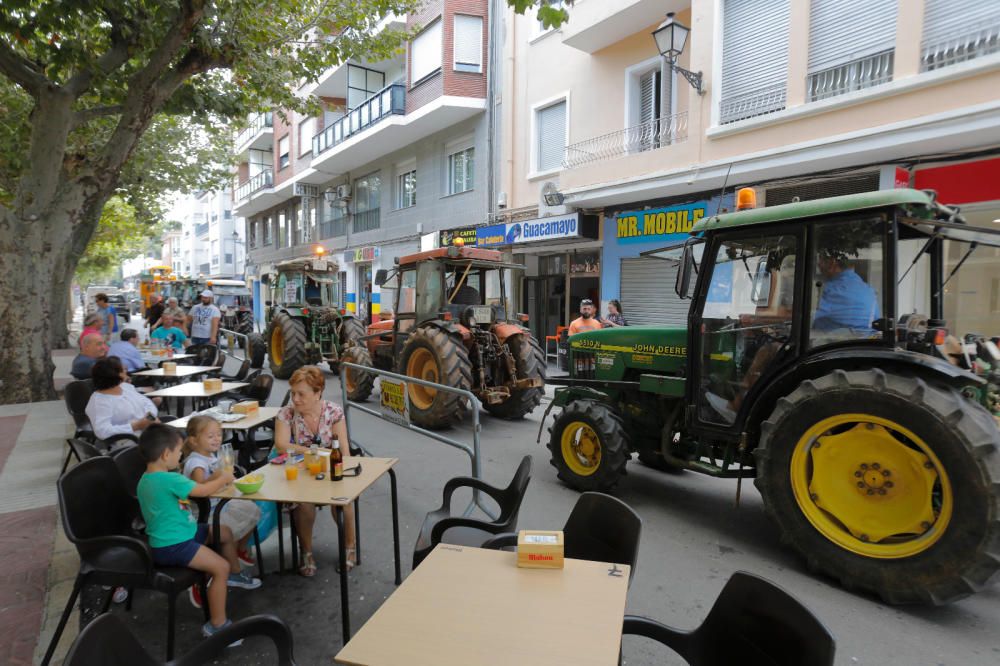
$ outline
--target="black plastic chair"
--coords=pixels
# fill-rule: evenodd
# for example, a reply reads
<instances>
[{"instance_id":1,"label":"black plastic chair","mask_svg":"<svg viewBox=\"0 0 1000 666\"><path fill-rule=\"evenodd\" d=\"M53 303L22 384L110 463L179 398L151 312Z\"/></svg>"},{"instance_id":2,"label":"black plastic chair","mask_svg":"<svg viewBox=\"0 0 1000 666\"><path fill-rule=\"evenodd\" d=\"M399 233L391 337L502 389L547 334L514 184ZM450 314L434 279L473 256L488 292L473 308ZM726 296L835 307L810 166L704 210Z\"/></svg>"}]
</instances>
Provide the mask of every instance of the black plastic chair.
<instances>
[{"instance_id":1,"label":"black plastic chair","mask_svg":"<svg viewBox=\"0 0 1000 666\"><path fill-rule=\"evenodd\" d=\"M92 442L97 439L85 410L91 396L94 391L92 381L88 379L69 382L64 389L64 401L68 411L73 419L75 430L72 438L88 440ZM82 459L71 443L62 468L61 473L65 472L72 457L76 457L79 463Z\"/></svg>"},{"instance_id":2,"label":"black plastic chair","mask_svg":"<svg viewBox=\"0 0 1000 666\"><path fill-rule=\"evenodd\" d=\"M809 609L775 584L752 574L740 571L732 574L703 623L691 632L669 627L653 620L637 616L624 616L623 634L644 636L669 647L693 666L720 666L732 664L752 664L764 666L829 666L834 663L835 641L831 633Z\"/></svg>"},{"instance_id":3,"label":"black plastic chair","mask_svg":"<svg viewBox=\"0 0 1000 666\"><path fill-rule=\"evenodd\" d=\"M192 365L209 366L213 366L217 365L219 353L219 348L215 345L206 343L204 344L192 345L185 348L185 353L194 354L193 358L183 359Z\"/></svg>"},{"instance_id":4,"label":"black plastic chair","mask_svg":"<svg viewBox=\"0 0 1000 666\"><path fill-rule=\"evenodd\" d=\"M193 585L201 586L202 598L207 600L204 576L195 570L181 567L158 567L153 562L149 544L133 532L131 499L123 486L122 477L111 457L101 456L80 463L58 479L57 487L61 518L66 536L77 548L80 559L80 568L71 593L42 662L44 666L49 663L77 599L85 585L102 585L110 587L104 602L104 612L110 607L114 587L121 586L130 589L149 589L164 592L168 599L167 628L167 660L173 658L176 597ZM208 606L204 604L205 621L209 619Z\"/></svg>"},{"instance_id":5,"label":"black plastic chair","mask_svg":"<svg viewBox=\"0 0 1000 666\"><path fill-rule=\"evenodd\" d=\"M68 438L67 442L70 450L65 461L60 474L64 474L68 466L71 457L75 457L79 462L103 455L103 453L92 442L80 437Z\"/></svg>"},{"instance_id":6,"label":"black plastic chair","mask_svg":"<svg viewBox=\"0 0 1000 666\"><path fill-rule=\"evenodd\" d=\"M290 401L291 397L291 395L290 390L287 390L284 396L280 405L282 407L284 407L288 405Z\"/></svg>"},{"instance_id":7,"label":"black plastic chair","mask_svg":"<svg viewBox=\"0 0 1000 666\"><path fill-rule=\"evenodd\" d=\"M245 400L256 400L260 406L266 406L272 392L274 379L273 375L259 374L250 381L250 385L241 391L241 398Z\"/></svg>"},{"instance_id":8,"label":"black plastic chair","mask_svg":"<svg viewBox=\"0 0 1000 666\"><path fill-rule=\"evenodd\" d=\"M519 510L530 479L532 458L529 454L523 458L510 484L502 489L491 486L480 480L470 477L457 477L450 480L444 485L442 506L426 515L414 549L412 567L416 568L439 542L458 545L479 546L493 535L516 529ZM500 516L493 522L452 515L450 506L453 492L460 487L468 487L479 490L490 496L500 507Z\"/></svg>"},{"instance_id":9,"label":"black plastic chair","mask_svg":"<svg viewBox=\"0 0 1000 666\"><path fill-rule=\"evenodd\" d=\"M250 359L244 359L234 375L228 375L223 372L213 373L214 374L222 379L226 382L241 382L245 380L250 371L251 367Z\"/></svg>"},{"instance_id":10,"label":"black plastic chair","mask_svg":"<svg viewBox=\"0 0 1000 666\"><path fill-rule=\"evenodd\" d=\"M269 637L277 649L277 660L273 662L281 666L295 666L292 635L285 622L272 615L257 615L239 621L204 640L188 653L175 660L164 663L154 658L128 628L125 622L116 615L105 613L94 620L80 632L63 662L64 666L91 666L97 664L104 666L195 666L209 663L224 654L228 645L236 640L261 635Z\"/></svg>"},{"instance_id":11,"label":"black plastic chair","mask_svg":"<svg viewBox=\"0 0 1000 666\"><path fill-rule=\"evenodd\" d=\"M586 492L580 495L563 528L564 538L564 557L577 559L630 565L630 584L634 576L636 568L643 521L635 511L620 499L602 493ZM496 536L483 543L482 548L499 549L517 547L517 534L509 533Z\"/></svg>"}]
</instances>

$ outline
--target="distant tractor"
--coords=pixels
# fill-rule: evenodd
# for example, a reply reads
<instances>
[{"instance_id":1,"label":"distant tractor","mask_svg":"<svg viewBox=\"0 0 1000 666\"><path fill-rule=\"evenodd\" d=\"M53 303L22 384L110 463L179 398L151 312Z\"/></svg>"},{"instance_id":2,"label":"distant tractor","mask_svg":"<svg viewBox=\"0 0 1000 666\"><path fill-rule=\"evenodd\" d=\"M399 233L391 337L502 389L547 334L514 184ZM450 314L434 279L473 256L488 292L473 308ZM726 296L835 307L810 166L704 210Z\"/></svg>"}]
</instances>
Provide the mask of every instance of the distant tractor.
<instances>
[{"instance_id":1,"label":"distant tractor","mask_svg":"<svg viewBox=\"0 0 1000 666\"><path fill-rule=\"evenodd\" d=\"M1000 430L988 408L997 408L1000 353L993 339L973 334L963 343L948 335L943 317L946 283L978 246L1000 247L1000 231L968 226L956 210L936 203L933 193L899 189L738 211L699 220L684 244L645 254L680 262L676 290L680 298L691 298L688 327L634 326L582 333L569 338L569 379L560 379L552 405L558 407L548 444L559 479L579 491L615 489L632 454L656 469L684 469L723 478L752 478L785 541L803 555L810 567L839 579L846 588L871 591L890 603L946 603L983 589L1000 570ZM753 201L752 190L740 190L739 201Z\"/></svg>"},{"instance_id":2,"label":"distant tractor","mask_svg":"<svg viewBox=\"0 0 1000 666\"><path fill-rule=\"evenodd\" d=\"M338 275L335 264L322 259L307 258L287 261L278 264L274 273L270 275L270 299L266 302L267 324L265 336L270 367L274 377L287 380L300 366L326 361L333 372L337 372L346 350L353 345L360 345L359 341L365 334L364 325L352 315L344 313L339 307Z\"/></svg>"},{"instance_id":3,"label":"distant tractor","mask_svg":"<svg viewBox=\"0 0 1000 666\"><path fill-rule=\"evenodd\" d=\"M202 288L211 290L213 294L213 303L221 310L220 328L246 335L250 348L249 357L253 368L263 368L267 347L264 338L254 330L252 295L244 280L220 279L212 279L204 282ZM246 343L242 337L236 342L242 349Z\"/></svg>"},{"instance_id":4,"label":"distant tractor","mask_svg":"<svg viewBox=\"0 0 1000 666\"><path fill-rule=\"evenodd\" d=\"M366 348L351 348L351 361L473 392L492 415L508 419L520 419L539 405L544 389L546 368L543 350L525 326L527 317L514 318L508 311L503 270L524 268L520 265L504 263L500 251L453 246L401 257L390 276L384 269L377 272L376 281L385 290L395 290L394 318L369 325ZM416 425L428 428L445 428L460 419L466 406L458 395L414 384L408 384L409 416ZM349 399L366 400L373 388L374 376L354 371L346 377ZM496 303L489 303L485 297L488 283L495 286L500 296ZM404 299L404 292L415 297Z\"/></svg>"}]
</instances>

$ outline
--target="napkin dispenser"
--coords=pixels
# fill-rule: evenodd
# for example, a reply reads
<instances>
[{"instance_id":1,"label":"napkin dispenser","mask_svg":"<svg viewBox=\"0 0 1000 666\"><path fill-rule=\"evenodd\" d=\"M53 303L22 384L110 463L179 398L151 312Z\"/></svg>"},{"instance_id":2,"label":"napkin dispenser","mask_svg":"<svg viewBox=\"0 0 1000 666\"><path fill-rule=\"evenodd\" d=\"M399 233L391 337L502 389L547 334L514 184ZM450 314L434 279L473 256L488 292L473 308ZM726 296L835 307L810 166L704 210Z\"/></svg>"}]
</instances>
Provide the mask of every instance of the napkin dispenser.
<instances>
[{"instance_id":1,"label":"napkin dispenser","mask_svg":"<svg viewBox=\"0 0 1000 666\"><path fill-rule=\"evenodd\" d=\"M247 400L236 403L232 408L230 412L241 414L250 414L258 411L259 407L258 401L254 400Z\"/></svg>"},{"instance_id":2,"label":"napkin dispenser","mask_svg":"<svg viewBox=\"0 0 1000 666\"><path fill-rule=\"evenodd\" d=\"M562 531L522 530L518 533L517 556L517 566L525 568L541 568L562 569L564 565L564 537Z\"/></svg>"},{"instance_id":3,"label":"napkin dispenser","mask_svg":"<svg viewBox=\"0 0 1000 666\"><path fill-rule=\"evenodd\" d=\"M208 378L203 381L203 387L205 391L222 391L222 380L219 378Z\"/></svg>"},{"instance_id":4,"label":"napkin dispenser","mask_svg":"<svg viewBox=\"0 0 1000 666\"><path fill-rule=\"evenodd\" d=\"M177 366L177 362L163 362L161 365L164 375L176 375Z\"/></svg>"}]
</instances>

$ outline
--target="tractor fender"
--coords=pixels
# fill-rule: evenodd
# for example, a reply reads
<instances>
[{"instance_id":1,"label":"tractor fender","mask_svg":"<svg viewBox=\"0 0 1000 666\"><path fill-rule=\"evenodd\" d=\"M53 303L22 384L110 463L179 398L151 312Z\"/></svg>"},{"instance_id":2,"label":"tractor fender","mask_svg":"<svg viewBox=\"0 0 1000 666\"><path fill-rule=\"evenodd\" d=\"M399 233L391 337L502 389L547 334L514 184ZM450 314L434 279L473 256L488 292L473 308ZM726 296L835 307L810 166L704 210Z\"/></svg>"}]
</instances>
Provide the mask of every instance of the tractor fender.
<instances>
[{"instance_id":1,"label":"tractor fender","mask_svg":"<svg viewBox=\"0 0 1000 666\"><path fill-rule=\"evenodd\" d=\"M838 370L847 371L874 368L916 376L958 389L971 385L981 386L986 384L986 380L941 359L911 351L853 346L816 352L780 372L763 386L755 386L745 399L744 404L750 406L744 422L746 431L753 435L752 440L756 442L760 424L771 414L779 399L789 394L803 381L817 378Z\"/></svg>"},{"instance_id":2,"label":"tractor fender","mask_svg":"<svg viewBox=\"0 0 1000 666\"><path fill-rule=\"evenodd\" d=\"M426 321L420 324L417 328L428 327L432 327L437 328L449 335L459 334L464 345L468 347L471 343L472 338L469 329L459 324L440 319Z\"/></svg>"},{"instance_id":3,"label":"tractor fender","mask_svg":"<svg viewBox=\"0 0 1000 666\"><path fill-rule=\"evenodd\" d=\"M500 344L505 343L510 336L529 332L522 327L515 324L503 323L494 325L493 332L497 337Z\"/></svg>"}]
</instances>

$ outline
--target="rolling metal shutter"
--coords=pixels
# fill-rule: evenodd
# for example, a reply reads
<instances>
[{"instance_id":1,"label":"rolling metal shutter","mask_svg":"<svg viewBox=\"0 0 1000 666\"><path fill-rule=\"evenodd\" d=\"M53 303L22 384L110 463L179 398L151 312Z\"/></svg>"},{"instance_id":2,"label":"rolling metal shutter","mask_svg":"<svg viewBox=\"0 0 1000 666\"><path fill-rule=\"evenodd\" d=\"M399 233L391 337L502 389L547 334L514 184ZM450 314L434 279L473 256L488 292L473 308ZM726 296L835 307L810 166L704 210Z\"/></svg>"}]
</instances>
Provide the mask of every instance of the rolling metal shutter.
<instances>
[{"instance_id":1,"label":"rolling metal shutter","mask_svg":"<svg viewBox=\"0 0 1000 666\"><path fill-rule=\"evenodd\" d=\"M562 167L566 144L566 104L564 100L537 111L538 152L537 159L537 167L539 171L545 171Z\"/></svg>"},{"instance_id":2,"label":"rolling metal shutter","mask_svg":"<svg viewBox=\"0 0 1000 666\"><path fill-rule=\"evenodd\" d=\"M722 78L720 108L720 122L726 123L783 109L785 104L788 68L789 24L790 0L724 0L723 20Z\"/></svg>"},{"instance_id":3,"label":"rolling metal shutter","mask_svg":"<svg viewBox=\"0 0 1000 666\"><path fill-rule=\"evenodd\" d=\"M620 290L623 313L630 325L655 325L686 326L690 300L679 299L674 290L679 263L650 257L621 258L621 281Z\"/></svg>"},{"instance_id":4,"label":"rolling metal shutter","mask_svg":"<svg viewBox=\"0 0 1000 666\"><path fill-rule=\"evenodd\" d=\"M989 54L1000 50L1000 3L995 0L925 0L925 8L922 44L922 63L925 70L940 67Z\"/></svg>"},{"instance_id":5,"label":"rolling metal shutter","mask_svg":"<svg viewBox=\"0 0 1000 666\"><path fill-rule=\"evenodd\" d=\"M810 37L808 69L810 73L831 68L894 48L896 35L897 0L812 0L810 11Z\"/></svg>"}]
</instances>

